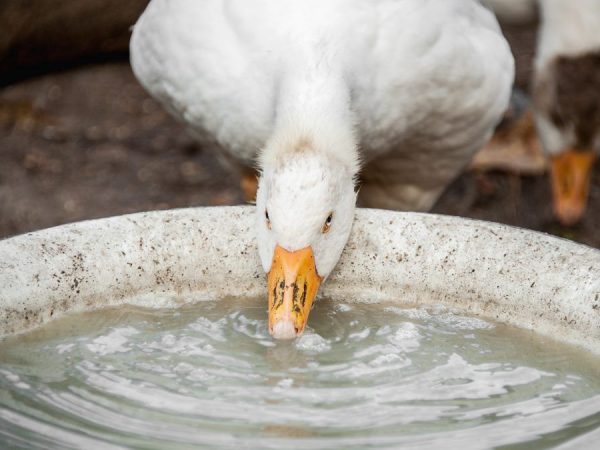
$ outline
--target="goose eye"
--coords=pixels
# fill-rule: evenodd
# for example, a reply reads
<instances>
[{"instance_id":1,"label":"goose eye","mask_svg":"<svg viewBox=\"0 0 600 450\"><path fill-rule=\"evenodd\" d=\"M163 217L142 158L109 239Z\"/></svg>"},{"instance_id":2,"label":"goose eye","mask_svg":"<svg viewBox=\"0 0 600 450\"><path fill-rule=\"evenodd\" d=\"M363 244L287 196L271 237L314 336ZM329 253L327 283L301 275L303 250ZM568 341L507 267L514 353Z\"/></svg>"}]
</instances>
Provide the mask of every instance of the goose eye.
<instances>
[{"instance_id":1,"label":"goose eye","mask_svg":"<svg viewBox=\"0 0 600 450\"><path fill-rule=\"evenodd\" d=\"M330 213L325 222L322 228L322 233L324 234L328 232L330 230L333 217L333 213L334 212Z\"/></svg>"},{"instance_id":2,"label":"goose eye","mask_svg":"<svg viewBox=\"0 0 600 450\"><path fill-rule=\"evenodd\" d=\"M269 211L265 210L265 217L268 230L269 229L271 229L271 223L268 212Z\"/></svg>"}]
</instances>

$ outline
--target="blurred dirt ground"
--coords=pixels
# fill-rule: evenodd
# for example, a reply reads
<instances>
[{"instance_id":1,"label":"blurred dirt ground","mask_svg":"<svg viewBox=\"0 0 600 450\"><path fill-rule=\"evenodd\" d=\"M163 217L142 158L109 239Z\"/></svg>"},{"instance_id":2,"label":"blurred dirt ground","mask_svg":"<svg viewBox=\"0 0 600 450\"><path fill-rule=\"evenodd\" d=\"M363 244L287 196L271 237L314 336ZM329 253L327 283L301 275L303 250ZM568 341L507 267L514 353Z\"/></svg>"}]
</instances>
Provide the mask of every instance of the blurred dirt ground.
<instances>
[{"instance_id":1,"label":"blurred dirt ground","mask_svg":"<svg viewBox=\"0 0 600 450\"><path fill-rule=\"evenodd\" d=\"M196 144L186 133L184 127L176 122L145 94L134 78L126 61L79 67L62 73L49 74L7 86L0 90L0 238L73 221L147 210L194 206L238 204L243 201L238 176L220 163L215 153ZM547 176L527 177L497 172L487 173L466 172L450 186L432 212L490 220L552 233L600 248L600 165L597 165L592 183L588 213L580 224L570 229L560 227L552 218L550 189ZM530 74L535 35L531 28L517 28L507 31L507 36L515 46L518 65L517 85L525 90Z\"/></svg>"},{"instance_id":2,"label":"blurred dirt ground","mask_svg":"<svg viewBox=\"0 0 600 450\"><path fill-rule=\"evenodd\" d=\"M0 92L0 237L72 221L146 210L201 205L238 204L242 199L237 186L238 181L219 164L214 155L199 148L180 126L146 95L134 78L127 63L113 63L105 65L89 66L58 74L49 75L10 86Z\"/></svg>"}]
</instances>

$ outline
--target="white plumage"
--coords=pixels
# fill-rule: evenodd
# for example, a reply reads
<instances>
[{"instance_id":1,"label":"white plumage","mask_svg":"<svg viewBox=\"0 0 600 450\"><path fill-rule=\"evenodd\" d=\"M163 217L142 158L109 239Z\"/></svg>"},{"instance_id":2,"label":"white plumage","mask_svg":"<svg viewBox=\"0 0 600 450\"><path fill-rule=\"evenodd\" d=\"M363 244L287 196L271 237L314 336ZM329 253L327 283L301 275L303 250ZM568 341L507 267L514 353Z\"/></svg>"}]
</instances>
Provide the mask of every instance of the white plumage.
<instances>
[{"instance_id":1,"label":"white plumage","mask_svg":"<svg viewBox=\"0 0 600 450\"><path fill-rule=\"evenodd\" d=\"M562 0L539 0L542 17L535 61L536 70L543 70L555 58L559 56L568 56L572 57L581 56L591 52L596 52L600 50L600 2L596 0L579 0L566 2Z\"/></svg>"},{"instance_id":2,"label":"white plumage","mask_svg":"<svg viewBox=\"0 0 600 450\"><path fill-rule=\"evenodd\" d=\"M131 44L133 69L144 86L178 117L203 134L209 133L226 151L249 166L254 164L258 150L263 149L284 109L295 127L326 127L322 122L342 120L346 134L351 128L357 138L365 168L365 179L375 183L388 200L372 198L369 204L410 209L428 209L448 183L489 136L506 105L513 76L513 59L493 16L471 0L330 0L326 1L154 0L136 25ZM385 154L393 157L370 170L368 163Z\"/></svg>"},{"instance_id":3,"label":"white plumage","mask_svg":"<svg viewBox=\"0 0 600 450\"><path fill-rule=\"evenodd\" d=\"M134 28L131 44L131 59L134 72L146 89L201 136L210 136L233 159L249 167L259 162L261 173L257 198L257 228L259 249L265 271L269 271L276 245L291 251L311 247L319 276L326 277L335 265L350 232L355 201L354 184L360 169L362 201L366 206L426 210L489 137L508 103L514 72L513 58L492 13L473 0L153 0ZM331 228L322 225L332 213Z\"/></svg>"}]
</instances>

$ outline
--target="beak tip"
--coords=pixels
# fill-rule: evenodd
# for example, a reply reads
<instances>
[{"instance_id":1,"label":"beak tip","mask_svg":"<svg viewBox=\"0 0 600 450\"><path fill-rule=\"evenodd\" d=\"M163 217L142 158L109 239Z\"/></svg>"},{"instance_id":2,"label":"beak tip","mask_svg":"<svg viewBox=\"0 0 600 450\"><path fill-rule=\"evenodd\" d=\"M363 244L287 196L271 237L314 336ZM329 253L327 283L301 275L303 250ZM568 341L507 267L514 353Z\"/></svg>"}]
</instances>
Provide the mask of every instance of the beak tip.
<instances>
[{"instance_id":1,"label":"beak tip","mask_svg":"<svg viewBox=\"0 0 600 450\"><path fill-rule=\"evenodd\" d=\"M566 227L570 227L576 225L581 219L583 215L583 210L579 208L575 209L576 208L562 208L564 209L557 210L555 214L560 224Z\"/></svg>"},{"instance_id":2,"label":"beak tip","mask_svg":"<svg viewBox=\"0 0 600 450\"><path fill-rule=\"evenodd\" d=\"M276 322L271 330L271 335L276 339L294 339L298 334L293 322L291 321L282 320L277 322Z\"/></svg>"}]
</instances>

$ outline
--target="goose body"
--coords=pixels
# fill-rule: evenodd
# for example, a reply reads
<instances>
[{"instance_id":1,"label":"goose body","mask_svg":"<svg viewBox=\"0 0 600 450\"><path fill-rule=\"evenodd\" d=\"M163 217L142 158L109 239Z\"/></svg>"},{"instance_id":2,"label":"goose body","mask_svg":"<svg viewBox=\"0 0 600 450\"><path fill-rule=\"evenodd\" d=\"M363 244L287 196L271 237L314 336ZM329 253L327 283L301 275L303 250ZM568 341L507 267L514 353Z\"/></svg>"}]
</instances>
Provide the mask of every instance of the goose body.
<instances>
[{"instance_id":1,"label":"goose body","mask_svg":"<svg viewBox=\"0 0 600 450\"><path fill-rule=\"evenodd\" d=\"M360 174L361 182L360 200L367 206L426 211L490 136L508 103L514 72L513 58L493 15L476 1L466 0L237 0L153 0L133 29L130 58L134 72L146 89L199 136L210 136L229 157L244 166L259 165L260 175L257 197L257 238L262 264L269 277L270 330L277 337L292 337L302 332L318 284L332 271L346 242L351 227L356 196L353 189Z\"/></svg>"},{"instance_id":2,"label":"goose body","mask_svg":"<svg viewBox=\"0 0 600 450\"><path fill-rule=\"evenodd\" d=\"M322 122L337 112L332 104L349 102L350 112L344 120L352 123L363 165L365 205L427 211L447 184L463 168L472 154L486 141L506 106L513 75L513 58L493 16L474 2L461 0L424 1L420 0L388 1L359 0L299 1L153 0L135 27L131 45L133 70L144 86L178 117L199 133L212 136L231 157L251 167L273 132L279 114L286 103L297 110L294 120ZM322 98L336 89L345 90L337 100Z\"/></svg>"}]
</instances>

